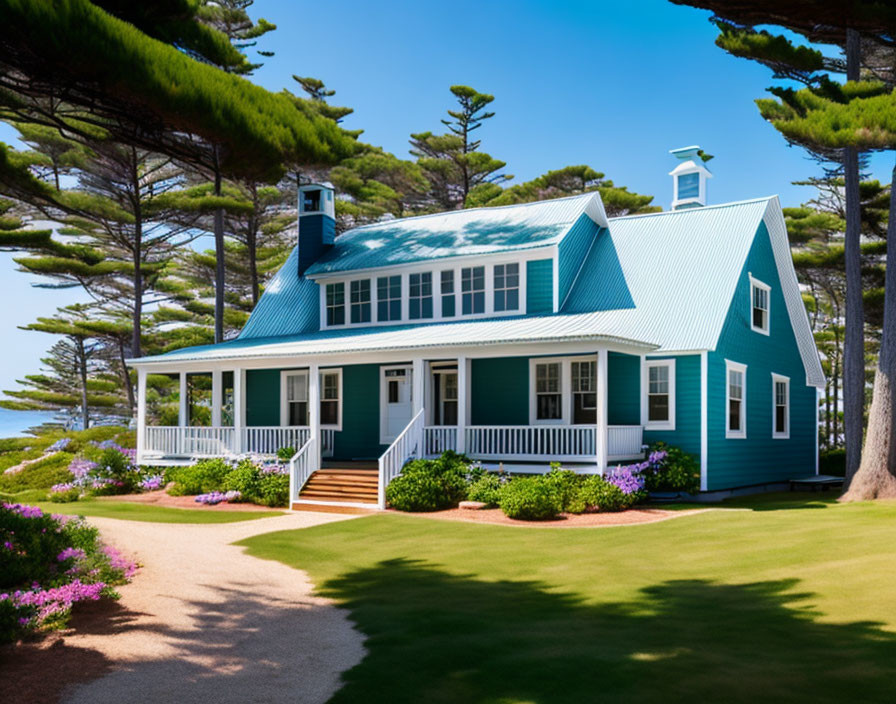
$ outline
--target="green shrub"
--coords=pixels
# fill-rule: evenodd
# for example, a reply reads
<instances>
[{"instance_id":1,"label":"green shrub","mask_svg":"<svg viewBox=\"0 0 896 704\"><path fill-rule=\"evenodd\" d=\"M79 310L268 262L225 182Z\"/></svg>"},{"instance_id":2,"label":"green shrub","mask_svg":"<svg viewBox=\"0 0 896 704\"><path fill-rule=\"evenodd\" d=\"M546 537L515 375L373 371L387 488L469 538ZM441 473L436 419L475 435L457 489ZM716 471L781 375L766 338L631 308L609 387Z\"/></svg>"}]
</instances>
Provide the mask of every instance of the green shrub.
<instances>
[{"instance_id":1,"label":"green shrub","mask_svg":"<svg viewBox=\"0 0 896 704\"><path fill-rule=\"evenodd\" d=\"M35 489L47 489L56 484L71 480L72 475L67 469L74 455L65 452L61 452L43 460L30 464L15 474L0 474L0 491L7 493L15 493Z\"/></svg>"},{"instance_id":2,"label":"green shrub","mask_svg":"<svg viewBox=\"0 0 896 704\"><path fill-rule=\"evenodd\" d=\"M289 446L287 447L282 447L277 450L277 458L284 462L289 462L296 453L296 448Z\"/></svg>"},{"instance_id":3,"label":"green shrub","mask_svg":"<svg viewBox=\"0 0 896 704\"><path fill-rule=\"evenodd\" d=\"M515 478L503 486L499 496L499 505L505 515L511 518L525 520L548 520L556 517L562 511L562 502L555 485L544 477Z\"/></svg>"},{"instance_id":4,"label":"green shrub","mask_svg":"<svg viewBox=\"0 0 896 704\"><path fill-rule=\"evenodd\" d=\"M626 494L617 486L608 482L598 475L593 475L586 478L580 487L578 499L583 505L585 510L593 510L611 512L626 510L636 503L639 497L638 493Z\"/></svg>"},{"instance_id":5,"label":"green shrub","mask_svg":"<svg viewBox=\"0 0 896 704\"><path fill-rule=\"evenodd\" d=\"M550 471L541 478L556 492L561 507L561 511L575 513L582 513L586 508L579 498L579 489L583 476L578 474L571 470L562 470L558 462L552 462Z\"/></svg>"},{"instance_id":6,"label":"green shrub","mask_svg":"<svg viewBox=\"0 0 896 704\"><path fill-rule=\"evenodd\" d=\"M498 507L499 495L502 484L501 478L497 474L485 473L469 485L467 493L467 499L471 501L478 501L486 504L490 508Z\"/></svg>"},{"instance_id":7,"label":"green shrub","mask_svg":"<svg viewBox=\"0 0 896 704\"><path fill-rule=\"evenodd\" d=\"M846 457L844 448L836 448L834 449L824 450L819 453L819 473L824 474L841 477L845 475L845 469Z\"/></svg>"},{"instance_id":8,"label":"green shrub","mask_svg":"<svg viewBox=\"0 0 896 704\"><path fill-rule=\"evenodd\" d=\"M453 507L467 496L467 477L469 463L469 459L455 452L449 451L436 460L415 460L407 464L402 470L402 474L390 482L386 490L387 503L393 508L403 511L420 512L433 511Z\"/></svg>"},{"instance_id":9,"label":"green shrub","mask_svg":"<svg viewBox=\"0 0 896 704\"><path fill-rule=\"evenodd\" d=\"M700 489L700 467L696 458L680 449L661 442L650 447L650 456L657 452L665 452L666 456L660 463L659 469L654 470L648 470L643 473L646 491L697 493Z\"/></svg>"},{"instance_id":10,"label":"green shrub","mask_svg":"<svg viewBox=\"0 0 896 704\"><path fill-rule=\"evenodd\" d=\"M93 489L90 493L98 495L123 494L131 493L137 490L140 477L130 459L115 447L97 448L84 453L96 463L96 467L90 471L91 476L112 481L99 489Z\"/></svg>"},{"instance_id":11,"label":"green shrub","mask_svg":"<svg viewBox=\"0 0 896 704\"><path fill-rule=\"evenodd\" d=\"M81 489L77 487L74 487L65 491L53 491L49 492L48 497L49 501L56 503L66 503L75 502L79 500L81 493Z\"/></svg>"},{"instance_id":12,"label":"green shrub","mask_svg":"<svg viewBox=\"0 0 896 704\"><path fill-rule=\"evenodd\" d=\"M260 496L262 477L259 467L249 460L243 460L224 477L222 491L239 491L243 501L255 502Z\"/></svg>"},{"instance_id":13,"label":"green shrub","mask_svg":"<svg viewBox=\"0 0 896 704\"><path fill-rule=\"evenodd\" d=\"M271 507L284 507L288 505L289 499L289 477L288 473L284 474L278 473L262 473L258 489L257 497L254 500L255 503Z\"/></svg>"},{"instance_id":14,"label":"green shrub","mask_svg":"<svg viewBox=\"0 0 896 704\"><path fill-rule=\"evenodd\" d=\"M167 491L171 495L176 496L202 494L222 490L225 478L233 469L232 465L222 459L201 460L192 466L172 467L167 470L165 476L166 482L172 481L176 484Z\"/></svg>"}]
</instances>

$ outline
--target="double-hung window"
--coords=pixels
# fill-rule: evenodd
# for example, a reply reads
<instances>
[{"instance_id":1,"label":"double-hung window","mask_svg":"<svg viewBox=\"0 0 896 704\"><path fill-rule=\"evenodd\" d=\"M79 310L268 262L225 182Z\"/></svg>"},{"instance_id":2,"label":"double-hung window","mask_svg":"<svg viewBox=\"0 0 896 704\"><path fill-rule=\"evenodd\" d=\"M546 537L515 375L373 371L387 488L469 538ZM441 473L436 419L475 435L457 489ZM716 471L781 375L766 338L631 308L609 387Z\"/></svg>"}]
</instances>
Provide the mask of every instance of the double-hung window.
<instances>
[{"instance_id":1,"label":"double-hung window","mask_svg":"<svg viewBox=\"0 0 896 704\"><path fill-rule=\"evenodd\" d=\"M485 266L478 266L461 269L462 312L464 315L477 314L485 313Z\"/></svg>"},{"instance_id":2,"label":"double-hung window","mask_svg":"<svg viewBox=\"0 0 896 704\"><path fill-rule=\"evenodd\" d=\"M675 359L665 360L646 360L645 365L645 397L643 409L645 427L654 430L675 430Z\"/></svg>"},{"instance_id":3,"label":"double-hung window","mask_svg":"<svg viewBox=\"0 0 896 704\"><path fill-rule=\"evenodd\" d=\"M323 370L320 375L320 421L322 426L340 426L341 374L340 370Z\"/></svg>"},{"instance_id":4,"label":"double-hung window","mask_svg":"<svg viewBox=\"0 0 896 704\"><path fill-rule=\"evenodd\" d=\"M789 425L790 417L789 408L790 404L789 391L789 378L784 376L772 373L773 395L773 438L778 439L789 439Z\"/></svg>"},{"instance_id":5,"label":"double-hung window","mask_svg":"<svg viewBox=\"0 0 896 704\"><path fill-rule=\"evenodd\" d=\"M746 376L747 366L730 361L726 361L726 385L727 389L726 400L726 438L746 438Z\"/></svg>"},{"instance_id":6,"label":"double-hung window","mask_svg":"<svg viewBox=\"0 0 896 704\"><path fill-rule=\"evenodd\" d=\"M326 312L327 326L336 326L345 324L345 286L344 282L326 284Z\"/></svg>"},{"instance_id":7,"label":"double-hung window","mask_svg":"<svg viewBox=\"0 0 896 704\"><path fill-rule=\"evenodd\" d=\"M545 422L559 421L563 419L562 398L561 362L543 362L535 364L535 420Z\"/></svg>"},{"instance_id":8,"label":"double-hung window","mask_svg":"<svg viewBox=\"0 0 896 704\"><path fill-rule=\"evenodd\" d=\"M351 281L350 286L350 315L351 323L355 324L371 322L371 284L369 279Z\"/></svg>"},{"instance_id":9,"label":"double-hung window","mask_svg":"<svg viewBox=\"0 0 896 704\"><path fill-rule=\"evenodd\" d=\"M433 307L432 272L425 272L423 273L415 273L409 275L409 318L413 320L422 319L429 319L433 317Z\"/></svg>"},{"instance_id":10,"label":"double-hung window","mask_svg":"<svg viewBox=\"0 0 896 704\"><path fill-rule=\"evenodd\" d=\"M757 332L768 335L769 333L769 309L770 287L750 276L751 288L751 329Z\"/></svg>"},{"instance_id":11,"label":"double-hung window","mask_svg":"<svg viewBox=\"0 0 896 704\"><path fill-rule=\"evenodd\" d=\"M445 270L440 273L441 279L441 313L443 318L454 317L456 314L455 285L455 274L454 270Z\"/></svg>"},{"instance_id":12,"label":"double-hung window","mask_svg":"<svg viewBox=\"0 0 896 704\"><path fill-rule=\"evenodd\" d=\"M494 308L495 312L508 311L515 311L519 309L520 288L519 263L512 263L494 266Z\"/></svg>"},{"instance_id":13,"label":"double-hung window","mask_svg":"<svg viewBox=\"0 0 896 704\"><path fill-rule=\"evenodd\" d=\"M596 424L596 411L597 407L596 390L596 361L588 361L576 361L571 363L572 390L573 400L573 424Z\"/></svg>"},{"instance_id":14,"label":"double-hung window","mask_svg":"<svg viewBox=\"0 0 896 704\"><path fill-rule=\"evenodd\" d=\"M393 275L395 276L377 277L377 321L397 321L401 320L401 275Z\"/></svg>"},{"instance_id":15,"label":"double-hung window","mask_svg":"<svg viewBox=\"0 0 896 704\"><path fill-rule=\"evenodd\" d=\"M289 426L307 426L309 422L308 413L308 372L299 372L287 373L285 377L285 400L284 417L282 423Z\"/></svg>"}]
</instances>

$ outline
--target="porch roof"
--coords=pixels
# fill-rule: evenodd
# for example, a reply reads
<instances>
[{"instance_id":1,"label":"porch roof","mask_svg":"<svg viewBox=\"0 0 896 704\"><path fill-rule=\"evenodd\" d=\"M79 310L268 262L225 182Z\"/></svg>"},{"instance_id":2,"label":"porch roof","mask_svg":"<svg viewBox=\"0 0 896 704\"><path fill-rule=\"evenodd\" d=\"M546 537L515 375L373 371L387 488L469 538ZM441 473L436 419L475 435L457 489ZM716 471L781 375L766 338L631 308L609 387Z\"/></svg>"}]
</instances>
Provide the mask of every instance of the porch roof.
<instances>
[{"instance_id":1,"label":"porch roof","mask_svg":"<svg viewBox=\"0 0 896 704\"><path fill-rule=\"evenodd\" d=\"M275 357L299 357L388 350L398 351L431 348L558 342L580 342L593 341L626 345L648 352L659 347L655 342L627 336L626 332L638 328L638 311L629 309L578 314L531 317L515 317L444 323L407 325L321 331L297 335L259 338L239 338L220 344L190 347L162 354L127 361L132 364L148 364L159 365L184 361L213 361L233 359Z\"/></svg>"}]
</instances>

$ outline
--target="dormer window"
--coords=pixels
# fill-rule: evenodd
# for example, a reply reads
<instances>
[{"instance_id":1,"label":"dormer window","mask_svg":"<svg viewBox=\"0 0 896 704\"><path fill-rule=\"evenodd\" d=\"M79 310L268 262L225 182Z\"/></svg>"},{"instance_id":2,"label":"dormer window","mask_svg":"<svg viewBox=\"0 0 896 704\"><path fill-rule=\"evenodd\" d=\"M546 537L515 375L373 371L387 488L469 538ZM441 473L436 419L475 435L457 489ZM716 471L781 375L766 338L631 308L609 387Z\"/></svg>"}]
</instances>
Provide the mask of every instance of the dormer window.
<instances>
[{"instance_id":1,"label":"dormer window","mask_svg":"<svg viewBox=\"0 0 896 704\"><path fill-rule=\"evenodd\" d=\"M350 282L350 312L351 322L354 324L371 322L371 288L369 279L364 279Z\"/></svg>"},{"instance_id":2,"label":"dormer window","mask_svg":"<svg viewBox=\"0 0 896 704\"><path fill-rule=\"evenodd\" d=\"M424 319L429 319L433 317L432 272L409 274L409 316L411 320Z\"/></svg>"},{"instance_id":3,"label":"dormer window","mask_svg":"<svg viewBox=\"0 0 896 704\"><path fill-rule=\"evenodd\" d=\"M751 316L751 330L767 335L769 334L769 310L770 286L750 276Z\"/></svg>"},{"instance_id":4,"label":"dormer window","mask_svg":"<svg viewBox=\"0 0 896 704\"><path fill-rule=\"evenodd\" d=\"M495 265L494 270L494 308L495 312L514 311L519 310L519 288L520 284L519 269L519 264L512 263L504 265Z\"/></svg>"},{"instance_id":5,"label":"dormer window","mask_svg":"<svg viewBox=\"0 0 896 704\"><path fill-rule=\"evenodd\" d=\"M321 190L314 189L316 190L305 190L302 194L302 211L307 213L314 212L319 212L321 209Z\"/></svg>"},{"instance_id":6,"label":"dormer window","mask_svg":"<svg viewBox=\"0 0 896 704\"><path fill-rule=\"evenodd\" d=\"M345 284L341 282L326 285L326 304L327 326L336 326L345 324Z\"/></svg>"},{"instance_id":7,"label":"dormer window","mask_svg":"<svg viewBox=\"0 0 896 704\"><path fill-rule=\"evenodd\" d=\"M461 269L462 312L464 315L477 314L485 313L485 266L478 266Z\"/></svg>"},{"instance_id":8,"label":"dormer window","mask_svg":"<svg viewBox=\"0 0 896 704\"><path fill-rule=\"evenodd\" d=\"M402 316L401 285L401 275L377 277L377 319L380 322L391 321L400 321Z\"/></svg>"},{"instance_id":9,"label":"dormer window","mask_svg":"<svg viewBox=\"0 0 896 704\"><path fill-rule=\"evenodd\" d=\"M698 173L688 173L678 176L678 200L695 199L699 197L699 190L700 186Z\"/></svg>"}]
</instances>

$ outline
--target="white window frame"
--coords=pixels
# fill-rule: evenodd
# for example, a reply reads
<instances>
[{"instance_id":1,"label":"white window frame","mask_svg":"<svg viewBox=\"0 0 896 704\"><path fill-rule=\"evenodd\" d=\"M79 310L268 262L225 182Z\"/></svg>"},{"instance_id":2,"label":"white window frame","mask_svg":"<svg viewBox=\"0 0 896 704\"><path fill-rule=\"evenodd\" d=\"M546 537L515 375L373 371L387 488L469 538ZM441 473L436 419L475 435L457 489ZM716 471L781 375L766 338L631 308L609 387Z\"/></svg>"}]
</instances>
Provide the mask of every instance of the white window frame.
<instances>
[{"instance_id":1,"label":"white window frame","mask_svg":"<svg viewBox=\"0 0 896 704\"><path fill-rule=\"evenodd\" d=\"M772 382L772 439L790 439L790 433L791 400L790 393L790 377L771 372ZM777 404L776 387L779 382L785 384L785 430L778 433L776 421Z\"/></svg>"},{"instance_id":2,"label":"white window frame","mask_svg":"<svg viewBox=\"0 0 896 704\"><path fill-rule=\"evenodd\" d=\"M770 321L771 317L770 312L771 287L763 282L755 278L750 273L749 277L750 283L749 318L751 330L767 336L770 335ZM754 292L756 289L763 290L766 294L765 327L759 327L754 324Z\"/></svg>"},{"instance_id":3,"label":"white window frame","mask_svg":"<svg viewBox=\"0 0 896 704\"><path fill-rule=\"evenodd\" d=\"M288 408L287 391L288 387L287 376L304 376L308 379L309 369L281 370L280 393L280 427L309 427L308 425L300 426L288 426ZM322 429L341 431L343 419L344 395L342 368L321 368L319 372L320 400L323 401L323 386L321 378L324 374L336 373L338 377L339 396L338 401L338 424L321 424ZM310 405L310 386L309 387L309 403ZM320 415L320 407L316 410ZM311 410L309 404L309 414ZM310 384L310 378L307 383Z\"/></svg>"},{"instance_id":4,"label":"white window frame","mask_svg":"<svg viewBox=\"0 0 896 704\"><path fill-rule=\"evenodd\" d=\"M493 308L495 296L500 290L504 293L505 303L505 307L502 311L495 310L494 313L507 314L519 313L524 303L520 296L520 285L522 277L521 270L522 266L517 262L510 262L502 264L496 264L491 267L492 271L493 286L492 299ZM517 285L512 287L507 286L507 267L517 265ZM506 307L506 303L507 293L511 291L517 291L517 305L514 309ZM496 287L497 271L497 267L503 267L502 277L504 280L504 286L500 288Z\"/></svg>"},{"instance_id":5,"label":"white window frame","mask_svg":"<svg viewBox=\"0 0 896 704\"><path fill-rule=\"evenodd\" d=\"M346 321L346 325L350 326L359 325L366 325L374 321L376 316L375 303L376 297L374 291L376 281L368 277L362 277L345 281L346 289L348 291ZM368 284L368 290L369 298L366 303L369 307L369 314L370 320L367 324L362 322L356 323L351 322L353 306L363 306L364 302L352 304L352 284L364 282L365 280Z\"/></svg>"},{"instance_id":6,"label":"white window frame","mask_svg":"<svg viewBox=\"0 0 896 704\"><path fill-rule=\"evenodd\" d=\"M448 262L438 259L400 267L364 270L339 276L331 275L317 277L313 279L319 286L320 330L441 322L449 322L526 314L528 261L552 258L556 264L556 250L535 249L508 255L495 255L484 258L463 257L453 258ZM516 310L494 311L494 270L496 265L519 264L519 306ZM463 314L461 269L483 265L485 269L485 306L483 314ZM409 282L410 274L431 272L433 279L433 318L410 319ZM377 321L378 295L377 280L380 276L401 276L402 304L401 319L387 321ZM367 323L352 323L350 297L351 281L370 279L371 291L371 321ZM329 283L344 284L345 325L327 326L326 287ZM451 317L443 317L441 306L441 271L452 271L454 281L455 315ZM557 285L555 272L554 288Z\"/></svg>"},{"instance_id":7,"label":"white window frame","mask_svg":"<svg viewBox=\"0 0 896 704\"><path fill-rule=\"evenodd\" d=\"M323 376L329 374L336 374L338 379L337 384L338 391L337 406L337 414L338 418L336 424L321 424L321 429L341 431L343 422L343 412L345 400L344 394L343 375L343 371L341 367L335 367L331 368L319 368L319 400L322 404L325 400L323 394L325 389L322 380ZM320 408L318 408L318 413L320 416Z\"/></svg>"},{"instance_id":8,"label":"white window frame","mask_svg":"<svg viewBox=\"0 0 896 704\"><path fill-rule=\"evenodd\" d=\"M407 277L408 281L407 313L408 319L417 322L428 322L433 320L437 314L436 306L441 303L440 296L435 293L435 285L433 281L438 273L439 284L438 282L439 289L441 289L441 272L437 271L410 272ZM420 294L414 298L418 301L418 307L421 315L415 318L410 318L410 313L412 298L410 287L411 285L410 278L413 276L420 276ZM427 317L422 316L423 308L423 302L426 297L423 293L423 282L422 277L428 273L430 276L430 297L432 305L432 314Z\"/></svg>"},{"instance_id":9,"label":"white window frame","mask_svg":"<svg viewBox=\"0 0 896 704\"><path fill-rule=\"evenodd\" d=\"M746 439L747 435L747 365L731 361L726 359L725 384L725 404L724 411L725 433L726 439ZM729 424L729 410L731 398L730 393L730 373L733 371L742 373L742 396L740 400L740 422L741 428L738 430L731 430Z\"/></svg>"},{"instance_id":10,"label":"white window frame","mask_svg":"<svg viewBox=\"0 0 896 704\"><path fill-rule=\"evenodd\" d=\"M642 389L641 400L641 424L645 430L674 431L676 427L677 408L676 401L676 359L645 359L642 368L642 374L641 385ZM664 367L669 369L668 377L669 417L667 421L649 421L649 371L651 367Z\"/></svg>"},{"instance_id":11,"label":"white window frame","mask_svg":"<svg viewBox=\"0 0 896 704\"><path fill-rule=\"evenodd\" d=\"M344 327L350 318L349 307L346 292L348 287L345 281L327 283L324 287L324 316L323 321L326 327ZM341 287L342 291L342 302L343 324L336 323L331 326L328 322L328 315L330 307L326 299L326 289L331 286Z\"/></svg>"},{"instance_id":12,"label":"white window frame","mask_svg":"<svg viewBox=\"0 0 896 704\"><path fill-rule=\"evenodd\" d=\"M529 424L534 426L553 425L567 425L575 427L593 427L590 423L577 426L572 423L574 400L572 390L572 362L596 362L596 355L579 355L552 357L529 357L529 382L528 386L529 398ZM536 365L546 363L558 363L560 368L561 419L537 419L536 386ZM600 370L596 368L596 385L600 379ZM596 387L595 393L600 397L600 390ZM601 410L598 406L597 411L599 417Z\"/></svg>"}]
</instances>

